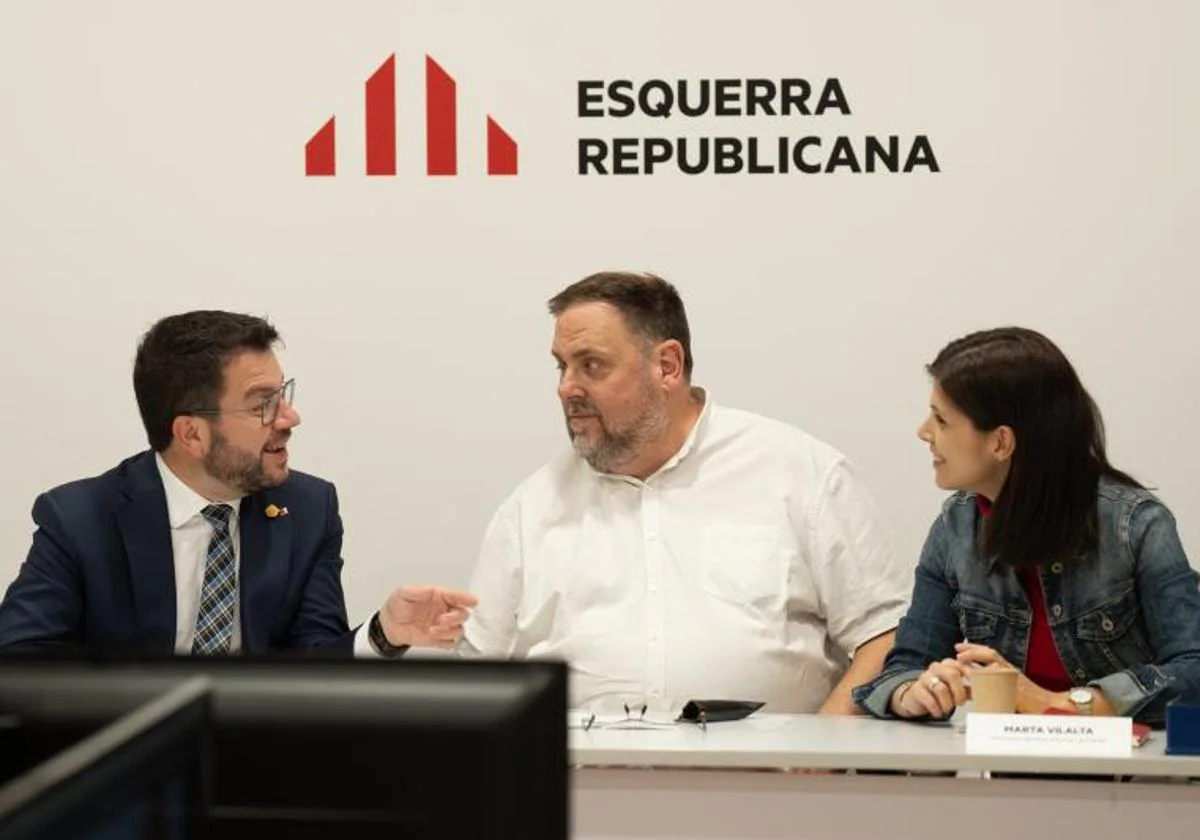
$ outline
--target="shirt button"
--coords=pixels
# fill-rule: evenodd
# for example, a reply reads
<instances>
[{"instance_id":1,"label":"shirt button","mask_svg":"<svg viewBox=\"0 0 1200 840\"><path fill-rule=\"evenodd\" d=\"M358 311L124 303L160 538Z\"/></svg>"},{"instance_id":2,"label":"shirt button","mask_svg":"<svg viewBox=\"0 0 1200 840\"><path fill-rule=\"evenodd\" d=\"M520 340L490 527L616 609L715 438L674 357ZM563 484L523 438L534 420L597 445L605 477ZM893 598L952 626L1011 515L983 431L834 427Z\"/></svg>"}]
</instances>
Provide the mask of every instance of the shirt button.
<instances>
[{"instance_id":1,"label":"shirt button","mask_svg":"<svg viewBox=\"0 0 1200 840\"><path fill-rule=\"evenodd\" d=\"M1051 565L1050 569L1052 573L1057 574L1062 573L1062 565L1060 562L1056 562Z\"/></svg>"},{"instance_id":2,"label":"shirt button","mask_svg":"<svg viewBox=\"0 0 1200 840\"><path fill-rule=\"evenodd\" d=\"M1061 605L1056 604L1052 608L1052 614L1056 617L1060 617L1063 611Z\"/></svg>"},{"instance_id":3,"label":"shirt button","mask_svg":"<svg viewBox=\"0 0 1200 840\"><path fill-rule=\"evenodd\" d=\"M1114 628L1114 624L1110 618L1106 616L1104 616L1101 622L1102 629L1106 632L1111 632Z\"/></svg>"},{"instance_id":4,"label":"shirt button","mask_svg":"<svg viewBox=\"0 0 1200 840\"><path fill-rule=\"evenodd\" d=\"M1078 669L1074 672L1076 678L1082 680L1086 678L1086 672L1082 669Z\"/></svg>"}]
</instances>

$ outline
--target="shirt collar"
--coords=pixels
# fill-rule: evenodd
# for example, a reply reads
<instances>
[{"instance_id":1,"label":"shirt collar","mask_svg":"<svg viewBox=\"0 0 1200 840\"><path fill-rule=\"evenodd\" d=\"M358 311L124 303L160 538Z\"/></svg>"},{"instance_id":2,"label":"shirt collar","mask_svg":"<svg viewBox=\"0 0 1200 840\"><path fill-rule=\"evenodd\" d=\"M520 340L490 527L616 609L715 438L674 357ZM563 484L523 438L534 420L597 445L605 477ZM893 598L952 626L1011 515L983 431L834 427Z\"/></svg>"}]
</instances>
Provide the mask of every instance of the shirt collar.
<instances>
[{"instance_id":1,"label":"shirt collar","mask_svg":"<svg viewBox=\"0 0 1200 840\"><path fill-rule=\"evenodd\" d=\"M672 469L677 465L693 451L702 432L707 426L712 400L708 393L705 389L697 387L693 389L703 401L701 413L697 418L680 448L664 464L654 475L658 475Z\"/></svg>"},{"instance_id":2,"label":"shirt collar","mask_svg":"<svg viewBox=\"0 0 1200 840\"><path fill-rule=\"evenodd\" d=\"M700 397L703 401L702 409L681 446L661 467L648 477L644 482L631 476L602 473L596 474L606 478L640 485L650 481L674 468L693 451L707 426L712 400L705 388L693 387L692 392Z\"/></svg>"},{"instance_id":3,"label":"shirt collar","mask_svg":"<svg viewBox=\"0 0 1200 840\"><path fill-rule=\"evenodd\" d=\"M156 464L164 487L170 526L173 530L181 527L197 516L201 515L203 509L213 503L196 492L186 484L173 472L159 453L155 453ZM238 516L238 499L228 502L233 508L232 520Z\"/></svg>"},{"instance_id":4,"label":"shirt collar","mask_svg":"<svg viewBox=\"0 0 1200 840\"><path fill-rule=\"evenodd\" d=\"M988 499L980 495L976 495L975 499L977 510L983 518L990 518L993 512L993 503Z\"/></svg>"}]
</instances>

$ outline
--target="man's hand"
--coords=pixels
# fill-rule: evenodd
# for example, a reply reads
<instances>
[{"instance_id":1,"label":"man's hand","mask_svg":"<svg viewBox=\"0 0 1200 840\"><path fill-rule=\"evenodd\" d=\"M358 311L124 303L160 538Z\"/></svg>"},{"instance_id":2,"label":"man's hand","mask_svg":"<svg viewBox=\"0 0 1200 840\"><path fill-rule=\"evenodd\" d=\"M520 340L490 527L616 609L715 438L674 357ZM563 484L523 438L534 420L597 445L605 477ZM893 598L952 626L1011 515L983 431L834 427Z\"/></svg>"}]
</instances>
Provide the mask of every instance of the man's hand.
<instances>
[{"instance_id":1,"label":"man's hand","mask_svg":"<svg viewBox=\"0 0 1200 840\"><path fill-rule=\"evenodd\" d=\"M431 586L402 586L393 591L380 611L380 624L390 644L450 649L463 633L463 625L470 613L470 608L478 603L478 597L465 592Z\"/></svg>"}]
</instances>

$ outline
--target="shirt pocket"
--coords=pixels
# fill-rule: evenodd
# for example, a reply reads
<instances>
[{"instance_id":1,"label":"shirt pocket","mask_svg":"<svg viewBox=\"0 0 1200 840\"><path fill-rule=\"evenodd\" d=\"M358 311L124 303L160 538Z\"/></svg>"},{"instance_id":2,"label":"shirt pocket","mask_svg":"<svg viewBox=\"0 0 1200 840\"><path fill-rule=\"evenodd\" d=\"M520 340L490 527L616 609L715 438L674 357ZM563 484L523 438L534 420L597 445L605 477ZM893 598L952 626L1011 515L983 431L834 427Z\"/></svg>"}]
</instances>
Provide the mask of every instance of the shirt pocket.
<instances>
[{"instance_id":1,"label":"shirt pocket","mask_svg":"<svg viewBox=\"0 0 1200 840\"><path fill-rule=\"evenodd\" d=\"M1139 664L1152 663L1155 659L1155 654L1147 640L1142 624L1141 613L1136 590L1131 582L1107 601L1076 617L1074 623L1074 634L1086 651L1093 669L1099 672L1106 665L1106 671L1125 669Z\"/></svg>"},{"instance_id":2,"label":"shirt pocket","mask_svg":"<svg viewBox=\"0 0 1200 840\"><path fill-rule=\"evenodd\" d=\"M953 606L957 615L963 640L995 648L1001 619L1003 612L1001 607L986 599L960 592L954 599Z\"/></svg>"},{"instance_id":3,"label":"shirt pocket","mask_svg":"<svg viewBox=\"0 0 1200 840\"><path fill-rule=\"evenodd\" d=\"M786 570L783 554L780 550L781 534L777 527L766 525L721 525L704 528L703 588L710 595L730 603L758 608L768 608L780 603L786 588Z\"/></svg>"}]
</instances>

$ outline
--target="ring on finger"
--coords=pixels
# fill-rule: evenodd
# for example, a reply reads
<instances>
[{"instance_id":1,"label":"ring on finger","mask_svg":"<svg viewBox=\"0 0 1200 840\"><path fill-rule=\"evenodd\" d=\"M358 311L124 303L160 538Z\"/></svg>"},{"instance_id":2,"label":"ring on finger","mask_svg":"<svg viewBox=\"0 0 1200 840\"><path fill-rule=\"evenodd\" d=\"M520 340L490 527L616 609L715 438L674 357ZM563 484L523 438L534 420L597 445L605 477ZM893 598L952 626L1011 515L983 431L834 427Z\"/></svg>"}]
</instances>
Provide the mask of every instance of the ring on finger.
<instances>
[{"instance_id":1,"label":"ring on finger","mask_svg":"<svg viewBox=\"0 0 1200 840\"><path fill-rule=\"evenodd\" d=\"M927 686L931 691L936 689L940 685L944 682L939 676L933 675L928 679Z\"/></svg>"}]
</instances>

